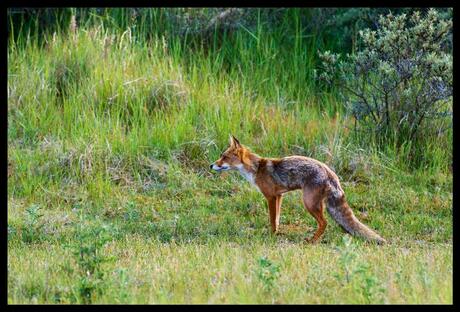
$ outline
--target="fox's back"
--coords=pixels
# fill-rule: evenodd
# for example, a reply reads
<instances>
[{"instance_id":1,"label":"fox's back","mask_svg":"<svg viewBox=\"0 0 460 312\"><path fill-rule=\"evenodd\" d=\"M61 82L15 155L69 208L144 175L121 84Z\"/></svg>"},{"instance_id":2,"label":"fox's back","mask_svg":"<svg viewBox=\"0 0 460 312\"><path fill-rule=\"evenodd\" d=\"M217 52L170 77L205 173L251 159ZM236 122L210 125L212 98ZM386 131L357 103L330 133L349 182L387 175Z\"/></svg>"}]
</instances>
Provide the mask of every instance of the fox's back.
<instances>
[{"instance_id":1,"label":"fox's back","mask_svg":"<svg viewBox=\"0 0 460 312\"><path fill-rule=\"evenodd\" d=\"M302 156L290 156L278 159L269 159L267 162L267 171L272 177L275 183L281 185L290 190L303 188L305 186L309 186L314 187L324 185L329 179L329 171L332 171L323 163L314 159Z\"/></svg>"}]
</instances>

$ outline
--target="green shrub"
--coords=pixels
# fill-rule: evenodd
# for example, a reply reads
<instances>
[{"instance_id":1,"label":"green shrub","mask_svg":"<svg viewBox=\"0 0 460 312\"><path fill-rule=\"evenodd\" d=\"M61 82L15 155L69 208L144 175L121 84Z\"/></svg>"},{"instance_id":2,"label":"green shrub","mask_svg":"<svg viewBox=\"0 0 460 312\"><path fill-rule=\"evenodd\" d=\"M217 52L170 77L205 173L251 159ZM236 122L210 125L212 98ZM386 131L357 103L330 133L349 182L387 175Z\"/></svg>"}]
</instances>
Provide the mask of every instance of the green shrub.
<instances>
[{"instance_id":1,"label":"green shrub","mask_svg":"<svg viewBox=\"0 0 460 312\"><path fill-rule=\"evenodd\" d=\"M358 37L359 31L368 28L375 31L379 25L379 19L381 15L386 15L390 13L397 15L402 14L411 14L416 11L426 13L430 8L383 8L313 8L310 16L303 15L304 20L302 24L306 27L307 31L321 33L324 39L328 41L333 41L334 48L344 51L354 51L358 48L359 42ZM439 8L438 11L441 19L447 19L452 18L452 10L448 8Z\"/></svg>"},{"instance_id":2,"label":"green shrub","mask_svg":"<svg viewBox=\"0 0 460 312\"><path fill-rule=\"evenodd\" d=\"M417 143L450 127L452 87L452 50L450 49L449 38L452 28L452 20L441 20L437 11L432 8L423 18L419 12L414 12L410 17L405 14L381 16L378 29L374 31L367 29L360 32L364 48L354 55L349 55L341 62L340 56L329 52L319 53L322 60L322 71L318 78L330 86L336 86L346 102L348 108L355 120L355 130L365 134L370 133L376 142L385 144L392 143L398 147L406 145L410 142ZM422 144L411 144L411 152L418 152L417 148L423 148Z\"/></svg>"}]
</instances>

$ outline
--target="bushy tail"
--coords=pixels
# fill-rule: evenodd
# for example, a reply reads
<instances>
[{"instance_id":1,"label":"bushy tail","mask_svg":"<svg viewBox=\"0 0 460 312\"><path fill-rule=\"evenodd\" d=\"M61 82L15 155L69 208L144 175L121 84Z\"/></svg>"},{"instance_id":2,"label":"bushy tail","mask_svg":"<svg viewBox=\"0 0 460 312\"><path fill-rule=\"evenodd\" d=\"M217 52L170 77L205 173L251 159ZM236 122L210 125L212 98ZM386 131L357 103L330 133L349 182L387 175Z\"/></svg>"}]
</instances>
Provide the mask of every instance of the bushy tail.
<instances>
[{"instance_id":1,"label":"bushy tail","mask_svg":"<svg viewBox=\"0 0 460 312\"><path fill-rule=\"evenodd\" d=\"M383 244L387 241L384 239L357 219L345 199L344 193L340 186L340 184L333 180L332 180L330 184L330 191L327 197L327 209L332 218L345 230L349 233L353 235L357 235L362 237L370 241L373 241L379 244Z\"/></svg>"}]
</instances>

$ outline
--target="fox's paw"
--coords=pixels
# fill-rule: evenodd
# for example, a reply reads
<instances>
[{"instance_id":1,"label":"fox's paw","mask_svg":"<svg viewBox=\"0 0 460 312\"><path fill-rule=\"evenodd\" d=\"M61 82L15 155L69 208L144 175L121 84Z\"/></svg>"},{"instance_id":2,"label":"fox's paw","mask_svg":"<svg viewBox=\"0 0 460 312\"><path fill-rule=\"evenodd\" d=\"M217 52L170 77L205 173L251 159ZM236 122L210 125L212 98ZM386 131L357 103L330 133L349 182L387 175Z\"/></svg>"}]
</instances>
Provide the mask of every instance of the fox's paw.
<instances>
[{"instance_id":1,"label":"fox's paw","mask_svg":"<svg viewBox=\"0 0 460 312\"><path fill-rule=\"evenodd\" d=\"M304 239L305 243L310 244L316 244L319 240L318 238L312 237L308 237Z\"/></svg>"}]
</instances>

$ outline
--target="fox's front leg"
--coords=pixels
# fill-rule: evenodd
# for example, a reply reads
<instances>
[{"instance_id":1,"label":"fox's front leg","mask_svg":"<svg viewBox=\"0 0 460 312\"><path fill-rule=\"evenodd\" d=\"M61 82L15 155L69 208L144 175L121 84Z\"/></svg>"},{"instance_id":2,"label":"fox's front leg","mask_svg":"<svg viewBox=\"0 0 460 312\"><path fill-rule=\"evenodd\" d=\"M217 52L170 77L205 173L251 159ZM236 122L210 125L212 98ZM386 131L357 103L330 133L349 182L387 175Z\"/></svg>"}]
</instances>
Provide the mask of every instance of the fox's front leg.
<instances>
[{"instance_id":1,"label":"fox's front leg","mask_svg":"<svg viewBox=\"0 0 460 312\"><path fill-rule=\"evenodd\" d=\"M271 197L267 197L268 206L269 210L269 213L271 228L272 233L276 233L278 231L279 225L280 210L281 202L281 196L269 196Z\"/></svg>"},{"instance_id":2,"label":"fox's front leg","mask_svg":"<svg viewBox=\"0 0 460 312\"><path fill-rule=\"evenodd\" d=\"M278 195L277 197L276 195L276 209L275 220L276 230L278 233L279 229L280 217L281 209L282 195Z\"/></svg>"}]
</instances>

